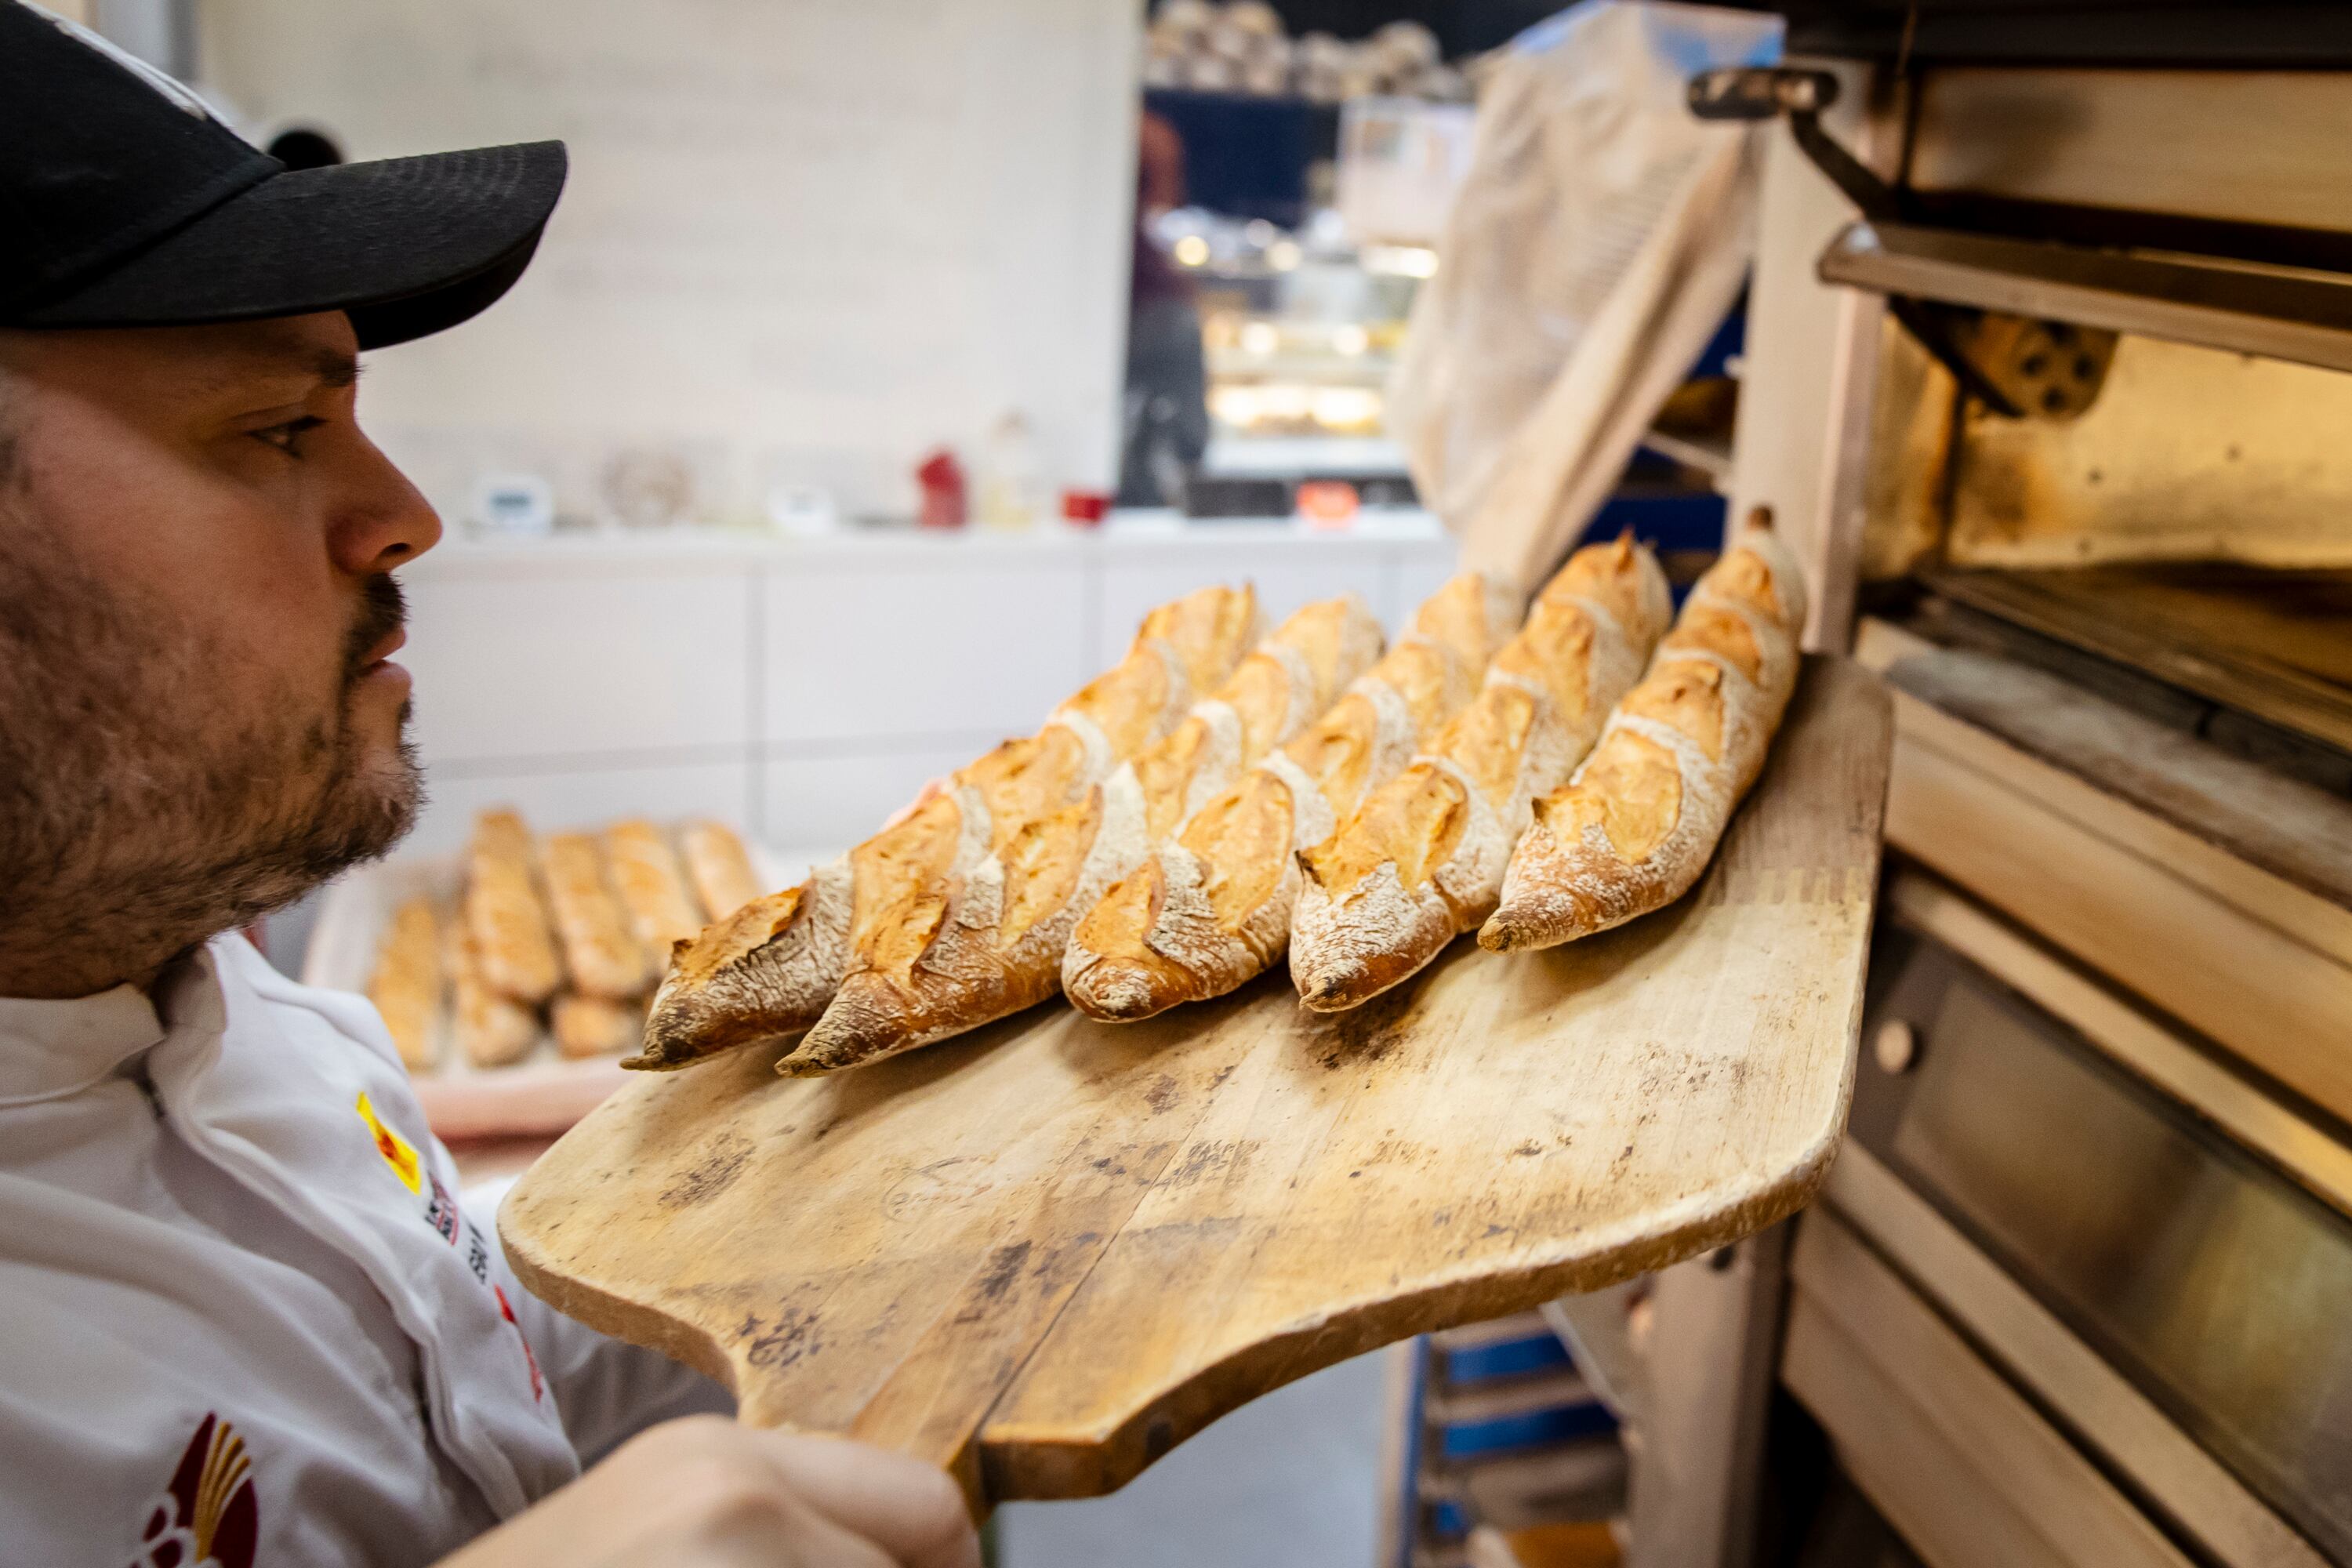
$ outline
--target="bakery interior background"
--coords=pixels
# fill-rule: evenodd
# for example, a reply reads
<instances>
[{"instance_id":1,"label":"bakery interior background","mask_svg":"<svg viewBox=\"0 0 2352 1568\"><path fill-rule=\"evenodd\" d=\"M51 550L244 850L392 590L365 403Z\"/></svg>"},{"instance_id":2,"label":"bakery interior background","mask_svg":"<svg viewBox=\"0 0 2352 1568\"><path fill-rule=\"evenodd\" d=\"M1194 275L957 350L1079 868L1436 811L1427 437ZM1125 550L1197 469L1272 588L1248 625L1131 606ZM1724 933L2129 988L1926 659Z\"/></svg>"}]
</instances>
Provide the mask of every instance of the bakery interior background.
<instances>
[{"instance_id":1,"label":"bakery interior background","mask_svg":"<svg viewBox=\"0 0 2352 1568\"><path fill-rule=\"evenodd\" d=\"M656 7L619 0L101 0L62 7L197 87L239 131L297 163L559 137L573 173L534 266L507 299L467 329L372 357L361 410L373 435L428 494L450 529L443 547L406 574L428 813L400 855L413 868L455 854L484 809L509 805L541 832L639 819L731 823L773 867L796 868L862 837L882 811L1038 716L1118 656L1144 609L1210 581L1255 581L1271 622L1310 599L1354 589L1392 631L1454 567L1455 545L1417 496L1385 405L1416 293L1434 274L1491 53L1558 8L1550 0L678 0ZM1334 1368L1240 1413L1111 1500L1005 1510L1005 1563L1362 1562L1371 1554L1382 1422L1378 1357ZM273 919L265 937L274 961L309 975L362 965L344 887ZM1653 462L1664 543L1719 533L1722 503L1703 474Z\"/></svg>"}]
</instances>

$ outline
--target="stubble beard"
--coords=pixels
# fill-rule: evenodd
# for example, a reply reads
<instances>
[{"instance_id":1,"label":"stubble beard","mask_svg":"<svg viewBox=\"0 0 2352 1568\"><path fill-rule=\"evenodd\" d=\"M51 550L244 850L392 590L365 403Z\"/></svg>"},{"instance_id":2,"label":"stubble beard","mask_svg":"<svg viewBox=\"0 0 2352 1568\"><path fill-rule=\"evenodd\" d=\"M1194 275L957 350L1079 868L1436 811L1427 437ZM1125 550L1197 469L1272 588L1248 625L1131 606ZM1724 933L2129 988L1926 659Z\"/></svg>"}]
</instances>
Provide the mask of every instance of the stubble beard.
<instances>
[{"instance_id":1,"label":"stubble beard","mask_svg":"<svg viewBox=\"0 0 2352 1568\"><path fill-rule=\"evenodd\" d=\"M351 866L379 857L408 831L423 801L422 780L402 709L399 738L388 751L370 745L356 719L366 655L404 620L399 590L388 575L370 580L347 639L334 711L320 716L315 693L277 692L270 700L235 680L225 651L172 641L172 630L76 568L61 550L21 527L0 545L0 959L14 970L48 952L86 968L92 955L116 954L129 975L293 901Z\"/></svg>"}]
</instances>

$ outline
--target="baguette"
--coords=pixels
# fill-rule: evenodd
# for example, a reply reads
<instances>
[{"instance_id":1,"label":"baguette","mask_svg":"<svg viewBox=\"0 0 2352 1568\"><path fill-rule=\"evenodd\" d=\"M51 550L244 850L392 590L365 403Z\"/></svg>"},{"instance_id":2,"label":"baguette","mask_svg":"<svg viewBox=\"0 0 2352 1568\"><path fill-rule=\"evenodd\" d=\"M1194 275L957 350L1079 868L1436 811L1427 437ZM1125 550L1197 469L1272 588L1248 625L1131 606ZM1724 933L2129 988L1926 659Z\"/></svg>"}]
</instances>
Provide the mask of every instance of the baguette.
<instances>
[{"instance_id":1,"label":"baguette","mask_svg":"<svg viewBox=\"0 0 2352 1568\"><path fill-rule=\"evenodd\" d=\"M1237 666L1231 679L1162 740L1143 749L1105 783L995 842L976 860L961 855L922 901L861 931L856 959L824 1016L777 1065L782 1074L805 1076L855 1067L966 1031L1045 1000L1059 988L1064 953L1073 925L1106 888L1228 785L1240 770L1297 734L1380 655L1381 628L1353 595L1310 605L1293 616Z\"/></svg>"},{"instance_id":2,"label":"baguette","mask_svg":"<svg viewBox=\"0 0 2352 1568\"><path fill-rule=\"evenodd\" d=\"M1245 587L1203 589L1150 612L1123 661L1067 700L1035 735L1006 742L922 795L877 835L797 886L755 900L676 952L654 1000L644 1051L623 1065L650 1070L677 1068L734 1047L805 1031L822 1016L849 968L855 941L938 916L937 888L961 857L975 861L1031 822L1083 797L1114 768L1179 723L1200 693L1222 684L1258 634L1255 594Z\"/></svg>"},{"instance_id":3,"label":"baguette","mask_svg":"<svg viewBox=\"0 0 2352 1568\"><path fill-rule=\"evenodd\" d=\"M761 896L761 886L742 840L730 828L717 822L702 820L687 823L680 831L680 845L688 873L706 917L712 921L723 920Z\"/></svg>"},{"instance_id":4,"label":"baguette","mask_svg":"<svg viewBox=\"0 0 2352 1568\"><path fill-rule=\"evenodd\" d=\"M558 995L551 1009L550 1030L562 1057L576 1059L617 1054L635 1043L642 1031L643 1008L628 1002L570 992Z\"/></svg>"},{"instance_id":5,"label":"baguette","mask_svg":"<svg viewBox=\"0 0 2352 1568\"><path fill-rule=\"evenodd\" d=\"M449 922L442 957L450 980L452 1035L466 1058L477 1068L506 1066L529 1054L539 1039L536 1013L489 985L482 973L477 944L468 922L457 919Z\"/></svg>"},{"instance_id":6,"label":"baguette","mask_svg":"<svg viewBox=\"0 0 2352 1568\"><path fill-rule=\"evenodd\" d=\"M1295 854L1321 841L1349 816L1367 791L1394 775L1474 694L1490 656L1517 626L1518 595L1501 581L1471 572L1454 577L1420 607L1409 632L1317 722L1255 766L1112 888L1076 922L1063 960L1063 985L1073 1005L1091 1017L1108 1022L1139 1021L1180 1004L1226 994L1272 965L1285 952L1299 878Z\"/></svg>"},{"instance_id":7,"label":"baguette","mask_svg":"<svg viewBox=\"0 0 2352 1568\"><path fill-rule=\"evenodd\" d=\"M1475 698L1401 774L1371 794L1339 833L1299 857L1303 878L1293 918L1290 968L1303 1002L1314 1011L1339 1011L1360 1005L1421 970L1458 933L1479 926L1496 905L1511 850L1529 821L1533 801L1562 782L1595 741L1609 710L1637 679L1673 611L1665 580L1651 552L1624 539L1577 551L1539 593L1521 630L1497 651Z\"/></svg>"},{"instance_id":8,"label":"baguette","mask_svg":"<svg viewBox=\"0 0 2352 1568\"><path fill-rule=\"evenodd\" d=\"M552 835L545 841L543 861L550 906L573 985L580 994L615 1002L637 997L649 988L653 977L648 954L632 932L628 918L607 882L604 854L593 834L569 833Z\"/></svg>"},{"instance_id":9,"label":"baguette","mask_svg":"<svg viewBox=\"0 0 2352 1568\"><path fill-rule=\"evenodd\" d=\"M603 832L603 846L632 930L656 963L677 944L695 937L702 925L688 892L682 868L665 834L656 824L639 817L613 823Z\"/></svg>"},{"instance_id":10,"label":"baguette","mask_svg":"<svg viewBox=\"0 0 2352 1568\"><path fill-rule=\"evenodd\" d=\"M443 989L439 931L432 900L420 896L405 900L394 910L366 990L405 1065L412 1072L429 1068L438 1057L438 1027Z\"/></svg>"},{"instance_id":11,"label":"baguette","mask_svg":"<svg viewBox=\"0 0 2352 1568\"><path fill-rule=\"evenodd\" d=\"M1740 800L1758 776L1796 682L1806 597L1798 566L1787 548L1769 531L1751 527L1700 580L1643 680L1621 700L1597 745L1570 784L1536 802L1533 824L1511 857L1499 905L1478 932L1481 944L1497 952L1552 946L1613 927L1674 901L1694 886L1716 850Z\"/></svg>"},{"instance_id":12,"label":"baguette","mask_svg":"<svg viewBox=\"0 0 2352 1568\"><path fill-rule=\"evenodd\" d=\"M547 911L537 885L530 837L520 816L500 808L478 814L468 852L463 914L480 982L520 1003L535 1005L550 997L562 983L562 973Z\"/></svg>"}]
</instances>

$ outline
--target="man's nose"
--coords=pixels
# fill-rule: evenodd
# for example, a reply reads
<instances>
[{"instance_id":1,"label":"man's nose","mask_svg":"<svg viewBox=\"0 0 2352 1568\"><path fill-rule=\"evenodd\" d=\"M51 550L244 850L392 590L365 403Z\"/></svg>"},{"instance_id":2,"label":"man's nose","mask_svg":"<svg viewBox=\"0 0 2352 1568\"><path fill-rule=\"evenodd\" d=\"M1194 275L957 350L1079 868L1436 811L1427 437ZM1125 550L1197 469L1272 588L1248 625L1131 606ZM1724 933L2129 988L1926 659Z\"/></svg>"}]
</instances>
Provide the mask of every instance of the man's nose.
<instances>
[{"instance_id":1,"label":"man's nose","mask_svg":"<svg viewBox=\"0 0 2352 1568\"><path fill-rule=\"evenodd\" d=\"M347 487L331 525L330 545L337 568L355 576L374 575L402 565L434 547L443 533L440 519L415 485L363 436Z\"/></svg>"}]
</instances>

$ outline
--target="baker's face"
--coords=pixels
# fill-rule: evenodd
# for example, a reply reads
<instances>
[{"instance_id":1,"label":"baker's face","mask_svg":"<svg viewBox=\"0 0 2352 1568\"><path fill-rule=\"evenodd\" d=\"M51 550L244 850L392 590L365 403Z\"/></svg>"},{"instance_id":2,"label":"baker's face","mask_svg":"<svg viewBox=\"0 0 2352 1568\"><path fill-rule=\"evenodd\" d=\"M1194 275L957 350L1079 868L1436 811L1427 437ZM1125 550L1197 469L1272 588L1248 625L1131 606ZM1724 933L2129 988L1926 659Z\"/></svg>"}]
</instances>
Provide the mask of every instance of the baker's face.
<instances>
[{"instance_id":1,"label":"baker's face","mask_svg":"<svg viewBox=\"0 0 2352 1568\"><path fill-rule=\"evenodd\" d=\"M185 944L295 897L342 867L386 849L413 820L420 789L403 736L410 680L389 658L401 643L399 593L388 573L434 545L440 525L423 498L362 435L354 419L355 341L346 317L335 312L268 322L190 328L0 334L0 944L22 945L24 916L106 923L142 920Z\"/></svg>"}]
</instances>

